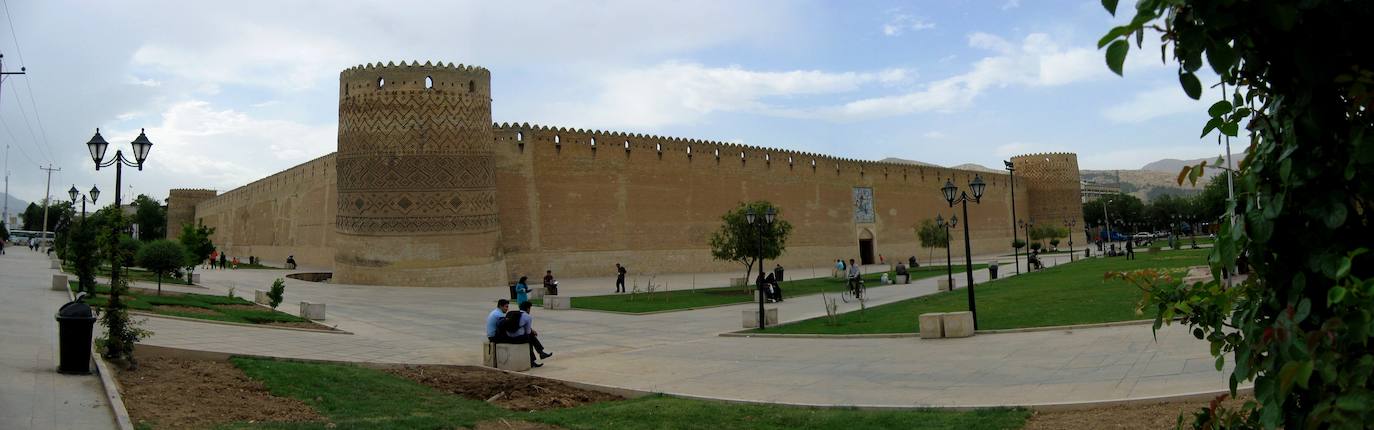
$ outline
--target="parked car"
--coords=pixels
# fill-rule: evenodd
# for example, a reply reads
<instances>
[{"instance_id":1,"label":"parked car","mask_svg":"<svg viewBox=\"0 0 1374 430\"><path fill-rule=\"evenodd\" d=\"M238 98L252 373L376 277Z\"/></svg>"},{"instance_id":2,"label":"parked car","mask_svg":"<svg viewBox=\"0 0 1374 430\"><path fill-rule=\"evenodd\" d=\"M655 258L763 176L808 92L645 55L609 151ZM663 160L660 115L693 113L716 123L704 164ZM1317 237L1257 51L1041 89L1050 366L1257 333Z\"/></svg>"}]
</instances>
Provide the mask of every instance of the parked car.
<instances>
[{"instance_id":1,"label":"parked car","mask_svg":"<svg viewBox=\"0 0 1374 430\"><path fill-rule=\"evenodd\" d=\"M1153 239L1153 235L1148 232L1139 232L1131 236L1135 241L1140 241Z\"/></svg>"}]
</instances>

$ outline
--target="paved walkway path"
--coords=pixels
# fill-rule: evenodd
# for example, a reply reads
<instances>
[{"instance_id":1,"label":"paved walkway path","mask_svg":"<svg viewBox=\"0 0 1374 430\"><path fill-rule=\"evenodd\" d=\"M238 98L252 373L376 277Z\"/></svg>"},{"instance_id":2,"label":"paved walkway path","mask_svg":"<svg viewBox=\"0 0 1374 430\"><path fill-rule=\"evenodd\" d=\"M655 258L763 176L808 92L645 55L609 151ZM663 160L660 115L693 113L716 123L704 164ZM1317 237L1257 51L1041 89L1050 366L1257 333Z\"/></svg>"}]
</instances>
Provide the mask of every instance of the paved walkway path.
<instances>
[{"instance_id":1,"label":"paved walkway path","mask_svg":"<svg viewBox=\"0 0 1374 430\"><path fill-rule=\"evenodd\" d=\"M50 290L51 275L57 271L48 269L49 261L46 255L18 247L6 246L6 255L0 255L0 429L91 429L114 428L113 418L98 375L63 375L56 372L58 357L56 310L69 299L65 293Z\"/></svg>"},{"instance_id":2,"label":"paved walkway path","mask_svg":"<svg viewBox=\"0 0 1374 430\"><path fill-rule=\"evenodd\" d=\"M757 305L742 304L698 310L647 315L626 315L586 311L533 311L542 341L557 354L533 374L583 382L707 397L805 404L971 406L1113 400L1226 389L1225 374L1214 370L1207 346L1180 329L1165 329L1154 341L1148 325L1026 333L981 335L965 339L786 339L721 337L717 334L741 329L742 311ZM327 303L328 324L355 333L351 335L278 330L150 318L146 326L156 333L146 344L233 353L330 360L446 364L479 364L484 320L495 299L507 296L506 288L423 288L356 286L288 280L283 309L290 311L302 300ZM243 270L201 271L208 292L222 294L232 286L238 295L252 297L252 289L265 289L286 270ZM936 293L937 278L927 278L908 285L869 288L870 306ZM819 296L802 296L776 305L784 322L824 315ZM655 282L677 289L725 285L734 273L660 276ZM562 279L561 293L572 296L606 294L614 283L608 278ZM1045 256L1046 265L1068 263L1068 256ZM205 292L201 287L163 286L170 289ZM977 282L986 282L987 270L974 271ZM1009 258L1005 258L1002 273L1012 272ZM790 279L810 270L788 270ZM857 304L840 304L842 311L857 308ZM816 272L828 276L829 267Z\"/></svg>"}]
</instances>

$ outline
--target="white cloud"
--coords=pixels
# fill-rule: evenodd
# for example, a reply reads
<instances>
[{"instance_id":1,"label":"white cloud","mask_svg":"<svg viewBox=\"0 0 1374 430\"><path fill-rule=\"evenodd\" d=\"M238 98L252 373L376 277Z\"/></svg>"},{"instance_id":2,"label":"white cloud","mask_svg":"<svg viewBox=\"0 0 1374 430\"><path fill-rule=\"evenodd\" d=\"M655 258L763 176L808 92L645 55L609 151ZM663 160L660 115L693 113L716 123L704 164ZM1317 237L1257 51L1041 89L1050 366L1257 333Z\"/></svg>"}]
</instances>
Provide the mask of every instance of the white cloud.
<instances>
[{"instance_id":1,"label":"white cloud","mask_svg":"<svg viewBox=\"0 0 1374 430\"><path fill-rule=\"evenodd\" d=\"M813 70L775 71L760 71L746 70L736 66L716 68L686 62L666 62L647 68L605 72L600 78L601 93L594 102L572 109L564 105L550 105L559 121L603 127L620 127L653 128L670 124L691 123L712 112L734 112L775 113L783 110L769 103L769 99L811 95L845 93L855 91L866 85L888 85L908 81L914 74L904 69L892 69L869 72L828 72Z\"/></svg>"},{"instance_id":2,"label":"white cloud","mask_svg":"<svg viewBox=\"0 0 1374 430\"><path fill-rule=\"evenodd\" d=\"M948 136L942 132L936 131L928 131L930 132L923 133L922 136L929 139L942 139Z\"/></svg>"},{"instance_id":3,"label":"white cloud","mask_svg":"<svg viewBox=\"0 0 1374 430\"><path fill-rule=\"evenodd\" d=\"M968 37L970 46L995 52L999 55L982 58L974 63L971 70L963 74L928 83L919 90L907 93L853 101L840 106L815 109L795 109L787 112L793 116L826 118L833 120L853 120L895 116L919 112L950 112L967 106L986 89L1013 86L1058 86L1085 80L1103 78L1109 76L1105 66L1097 62L1098 52L1088 48L1062 48L1046 34L1034 33L1027 35L1018 46L998 36L982 33L974 33Z\"/></svg>"},{"instance_id":4,"label":"white cloud","mask_svg":"<svg viewBox=\"0 0 1374 430\"><path fill-rule=\"evenodd\" d=\"M331 152L335 149L336 125L315 126L282 120L256 118L242 112L216 107L205 101L188 100L172 104L161 115L161 123L147 128L146 133L154 144L145 171L174 178L194 177L198 186L211 186L226 189L239 186L285 168ZM128 142L138 135L138 129L115 129L102 132L109 142Z\"/></svg>"},{"instance_id":5,"label":"white cloud","mask_svg":"<svg viewBox=\"0 0 1374 430\"><path fill-rule=\"evenodd\" d=\"M1020 0L1006 0L1002 6L1001 5L1001 10L1008 10L1020 7Z\"/></svg>"},{"instance_id":6,"label":"white cloud","mask_svg":"<svg viewBox=\"0 0 1374 430\"><path fill-rule=\"evenodd\" d=\"M883 34L887 36L898 36L908 31L920 31L935 28L936 24L924 18L904 13L899 10L893 10L888 12L889 18L887 22L883 24L882 29Z\"/></svg>"},{"instance_id":7,"label":"white cloud","mask_svg":"<svg viewBox=\"0 0 1374 430\"><path fill-rule=\"evenodd\" d=\"M1105 118L1118 123L1141 123L1157 118L1179 114L1188 113L1196 114L1206 109L1205 102L1189 99L1178 85L1165 84L1136 94L1129 100L1105 109L1102 114Z\"/></svg>"}]
</instances>

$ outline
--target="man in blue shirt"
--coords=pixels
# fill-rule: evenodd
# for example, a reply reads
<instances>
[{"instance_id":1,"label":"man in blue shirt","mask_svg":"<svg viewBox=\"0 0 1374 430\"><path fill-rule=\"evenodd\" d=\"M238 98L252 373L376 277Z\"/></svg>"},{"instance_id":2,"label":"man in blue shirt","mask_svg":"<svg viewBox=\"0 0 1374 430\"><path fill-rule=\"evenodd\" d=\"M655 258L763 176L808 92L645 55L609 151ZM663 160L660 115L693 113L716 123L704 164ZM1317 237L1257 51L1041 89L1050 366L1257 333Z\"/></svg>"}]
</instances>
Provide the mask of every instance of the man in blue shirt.
<instances>
[{"instance_id":1,"label":"man in blue shirt","mask_svg":"<svg viewBox=\"0 0 1374 430\"><path fill-rule=\"evenodd\" d=\"M498 338L504 338L505 333L498 329L498 325L500 321L506 314L509 307L510 301L506 299L500 299L497 303L497 307L489 313L486 323L486 334L490 342L498 343Z\"/></svg>"}]
</instances>

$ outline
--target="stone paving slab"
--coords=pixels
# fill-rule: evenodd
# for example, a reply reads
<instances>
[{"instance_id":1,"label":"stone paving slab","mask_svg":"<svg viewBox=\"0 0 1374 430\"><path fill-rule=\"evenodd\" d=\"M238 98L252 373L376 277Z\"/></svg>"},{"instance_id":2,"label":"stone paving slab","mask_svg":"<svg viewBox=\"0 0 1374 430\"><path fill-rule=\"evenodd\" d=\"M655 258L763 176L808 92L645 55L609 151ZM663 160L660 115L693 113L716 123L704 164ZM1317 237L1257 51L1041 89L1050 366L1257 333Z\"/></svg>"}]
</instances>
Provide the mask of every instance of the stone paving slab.
<instances>
[{"instance_id":1,"label":"stone paving slab","mask_svg":"<svg viewBox=\"0 0 1374 430\"><path fill-rule=\"evenodd\" d=\"M63 375L56 372L58 360L57 325L54 316L56 309L69 300L64 292L50 290L50 279L55 270L50 269L48 256L18 247L7 247L5 255L0 255L0 429L89 429L116 428L98 375Z\"/></svg>"}]
</instances>

